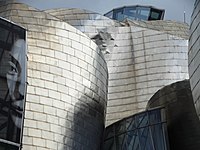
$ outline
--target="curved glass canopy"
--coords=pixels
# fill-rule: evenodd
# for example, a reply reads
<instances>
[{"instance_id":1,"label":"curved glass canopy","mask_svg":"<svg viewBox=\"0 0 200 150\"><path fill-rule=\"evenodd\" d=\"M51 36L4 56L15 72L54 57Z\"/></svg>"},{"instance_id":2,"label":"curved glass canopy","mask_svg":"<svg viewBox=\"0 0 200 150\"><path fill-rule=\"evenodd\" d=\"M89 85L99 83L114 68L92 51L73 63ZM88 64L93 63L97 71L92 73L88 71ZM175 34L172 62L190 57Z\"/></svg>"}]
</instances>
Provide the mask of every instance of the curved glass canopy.
<instances>
[{"instance_id":1,"label":"curved glass canopy","mask_svg":"<svg viewBox=\"0 0 200 150\"><path fill-rule=\"evenodd\" d=\"M111 11L103 15L112 19L119 20L117 21L122 21L127 18L133 20L163 20L164 16L164 14L165 10L161 9L158 9L154 7L150 6L143 6L138 5L134 6L127 6L114 9Z\"/></svg>"}]
</instances>

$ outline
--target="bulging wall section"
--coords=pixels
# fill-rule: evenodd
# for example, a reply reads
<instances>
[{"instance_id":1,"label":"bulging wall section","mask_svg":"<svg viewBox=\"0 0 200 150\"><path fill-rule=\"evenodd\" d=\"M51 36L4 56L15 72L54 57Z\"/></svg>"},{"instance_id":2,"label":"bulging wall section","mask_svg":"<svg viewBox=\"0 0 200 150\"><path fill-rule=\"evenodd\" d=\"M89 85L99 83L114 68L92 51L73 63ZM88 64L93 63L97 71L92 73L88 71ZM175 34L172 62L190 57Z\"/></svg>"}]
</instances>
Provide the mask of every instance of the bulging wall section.
<instances>
[{"instance_id":1,"label":"bulging wall section","mask_svg":"<svg viewBox=\"0 0 200 150\"><path fill-rule=\"evenodd\" d=\"M64 22L43 12L22 4L10 1L0 1L0 16L4 17L26 28L27 30L28 58L28 82L24 128L23 139L23 150L34 150L39 149L46 150L53 149L57 150L72 149L80 149L85 150L92 149L99 150L104 126L105 111L107 96L107 68L103 57L96 44L93 42L86 36L75 28Z\"/></svg>"},{"instance_id":2,"label":"bulging wall section","mask_svg":"<svg viewBox=\"0 0 200 150\"><path fill-rule=\"evenodd\" d=\"M200 82L199 84L200 78L199 79L200 71L200 61L199 63L200 55L200 1L198 0L196 0L194 7L194 9L191 20L190 30L189 49L189 54L188 52L189 58L189 71L191 88L195 105L198 116L200 116Z\"/></svg>"},{"instance_id":3,"label":"bulging wall section","mask_svg":"<svg viewBox=\"0 0 200 150\"><path fill-rule=\"evenodd\" d=\"M199 143L200 135L200 127L199 129L200 122L195 111L189 80L183 80L164 87L155 93L151 98L148 103L147 109L149 109L159 107L164 107L166 111L166 116L167 128L169 139L170 150L179 150L177 149L186 150L195 150L199 148L200 146L200 141Z\"/></svg>"}]
</instances>

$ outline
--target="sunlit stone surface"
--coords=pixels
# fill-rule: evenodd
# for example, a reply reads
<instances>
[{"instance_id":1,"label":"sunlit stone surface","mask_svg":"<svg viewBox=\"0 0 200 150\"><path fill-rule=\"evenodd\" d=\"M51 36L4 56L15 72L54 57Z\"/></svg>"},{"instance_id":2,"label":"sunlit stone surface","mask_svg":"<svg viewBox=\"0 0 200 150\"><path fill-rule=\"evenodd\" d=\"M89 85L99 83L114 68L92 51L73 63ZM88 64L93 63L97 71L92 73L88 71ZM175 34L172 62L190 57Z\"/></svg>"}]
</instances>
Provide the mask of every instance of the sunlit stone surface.
<instances>
[{"instance_id":1,"label":"sunlit stone surface","mask_svg":"<svg viewBox=\"0 0 200 150\"><path fill-rule=\"evenodd\" d=\"M96 44L88 37L70 25L46 13L25 5L12 1L5 1L0 3L0 16L4 17L24 27L27 29L28 69L28 85L27 90L25 118L23 137L23 150L33 150L38 149L47 150L51 149L60 150L70 149L74 150L76 149L87 150L91 149L96 150L100 149L102 136L104 127L106 101L107 99L107 67L102 54Z\"/></svg>"}]
</instances>

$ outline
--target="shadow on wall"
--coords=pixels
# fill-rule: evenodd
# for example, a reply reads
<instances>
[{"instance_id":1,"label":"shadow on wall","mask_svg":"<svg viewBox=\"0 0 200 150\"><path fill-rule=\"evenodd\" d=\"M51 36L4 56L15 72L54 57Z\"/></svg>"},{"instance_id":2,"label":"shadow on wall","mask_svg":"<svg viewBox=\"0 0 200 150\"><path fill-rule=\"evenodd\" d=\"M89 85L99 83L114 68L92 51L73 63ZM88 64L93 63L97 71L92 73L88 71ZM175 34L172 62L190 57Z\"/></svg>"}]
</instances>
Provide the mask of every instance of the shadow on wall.
<instances>
[{"instance_id":1,"label":"shadow on wall","mask_svg":"<svg viewBox=\"0 0 200 150\"><path fill-rule=\"evenodd\" d=\"M74 113L70 113L70 112L67 113L65 126L69 128L65 132L65 138L64 136L63 141L66 145L67 146L63 147L63 150L67 148L67 149L78 150L87 150L91 148L93 149L100 150L102 135L104 127L104 120L102 120L102 115L97 112L98 111L93 109L88 105L95 105L91 103L89 104L85 104L86 101L88 101L88 96L84 95L77 100L77 102L74 106Z\"/></svg>"},{"instance_id":2,"label":"shadow on wall","mask_svg":"<svg viewBox=\"0 0 200 150\"><path fill-rule=\"evenodd\" d=\"M200 122L198 119L194 106L189 80L182 80L184 81L177 82L167 86L161 89L156 93L155 93L149 101L147 107L147 109L156 107L161 106L165 107L166 111L167 128L168 132L170 148L172 150L195 150L199 149L200 145Z\"/></svg>"},{"instance_id":3,"label":"shadow on wall","mask_svg":"<svg viewBox=\"0 0 200 150\"><path fill-rule=\"evenodd\" d=\"M88 85L84 85L82 91L79 91L79 94L72 97L72 103L71 108L68 109L67 114L65 121L66 130L64 135L63 142L66 146L63 146L63 150L65 149L78 150L100 150L102 145L103 139L103 133L105 126L105 116L107 96L107 77L103 78L103 74L95 74L98 69L101 73L103 68L104 67L100 66L97 65L93 67L97 69L94 72L94 77L90 80ZM100 52L95 58L97 62L101 62L97 59L101 59L98 57L99 55L103 58L102 54ZM105 80L105 85L100 81ZM97 48L96 53L98 50Z\"/></svg>"},{"instance_id":4,"label":"shadow on wall","mask_svg":"<svg viewBox=\"0 0 200 150\"><path fill-rule=\"evenodd\" d=\"M101 109L98 104L99 103L96 103L94 99L92 99L86 95L82 95L74 107L74 113L72 125L72 129L74 130L72 139L73 138L75 142L73 146L73 150L81 150L79 149L85 150L92 149L99 150L101 149L103 132L104 128L104 121L103 114L98 113L103 111Z\"/></svg>"}]
</instances>

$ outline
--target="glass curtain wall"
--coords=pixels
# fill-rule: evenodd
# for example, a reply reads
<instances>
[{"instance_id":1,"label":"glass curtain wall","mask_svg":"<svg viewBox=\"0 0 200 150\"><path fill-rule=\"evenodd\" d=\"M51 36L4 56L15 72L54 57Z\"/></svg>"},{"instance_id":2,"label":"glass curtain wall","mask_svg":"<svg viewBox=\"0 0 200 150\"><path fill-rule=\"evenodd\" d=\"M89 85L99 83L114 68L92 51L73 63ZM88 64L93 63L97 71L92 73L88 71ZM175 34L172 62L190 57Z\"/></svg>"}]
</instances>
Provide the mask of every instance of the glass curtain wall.
<instances>
[{"instance_id":1,"label":"glass curtain wall","mask_svg":"<svg viewBox=\"0 0 200 150\"><path fill-rule=\"evenodd\" d=\"M162 108L158 108L150 110L149 110L124 119L113 124L107 127L105 132L104 145L104 150L168 150L168 141L166 127L166 123L164 109Z\"/></svg>"},{"instance_id":2,"label":"glass curtain wall","mask_svg":"<svg viewBox=\"0 0 200 150\"><path fill-rule=\"evenodd\" d=\"M25 97L26 85L26 41L26 33L25 29L10 22L0 17L0 150L19 150L21 146L21 139L23 122L24 110Z\"/></svg>"},{"instance_id":3,"label":"glass curtain wall","mask_svg":"<svg viewBox=\"0 0 200 150\"><path fill-rule=\"evenodd\" d=\"M128 7L123 7L115 9L114 9L104 15L112 19L114 19L119 21L123 21L124 19L128 18L132 20L163 20L164 14L164 10L157 9L152 7L142 6L126 6Z\"/></svg>"}]
</instances>

